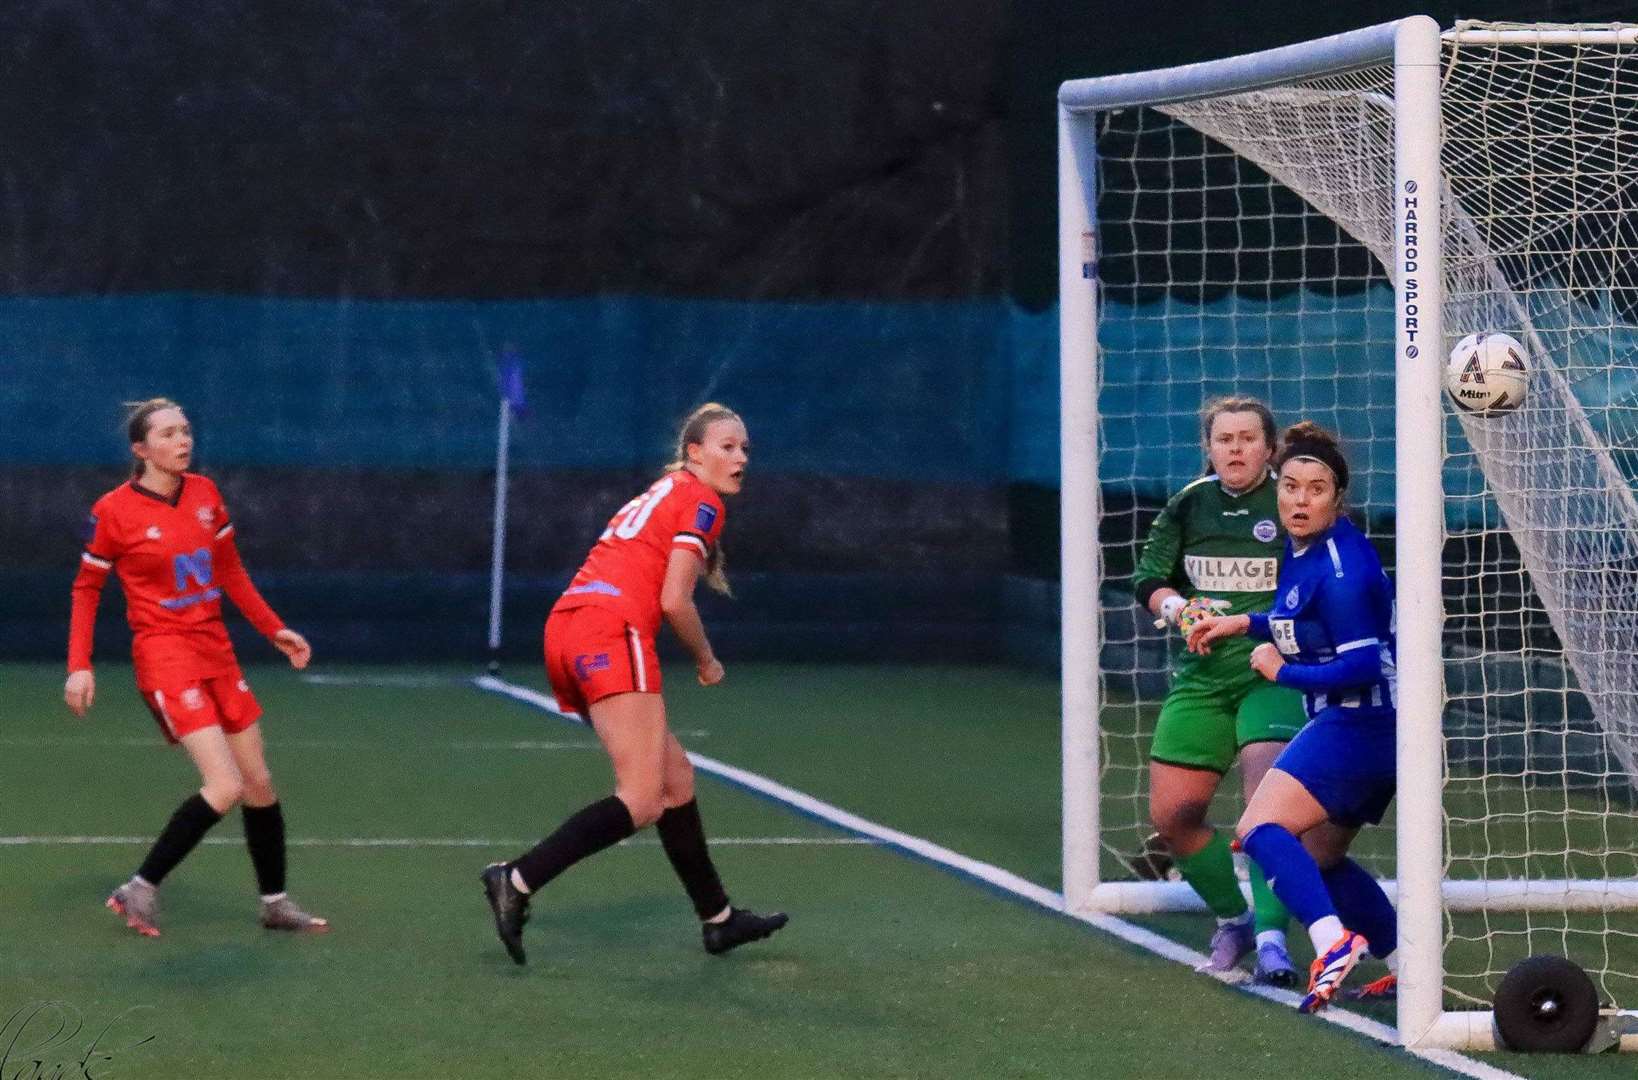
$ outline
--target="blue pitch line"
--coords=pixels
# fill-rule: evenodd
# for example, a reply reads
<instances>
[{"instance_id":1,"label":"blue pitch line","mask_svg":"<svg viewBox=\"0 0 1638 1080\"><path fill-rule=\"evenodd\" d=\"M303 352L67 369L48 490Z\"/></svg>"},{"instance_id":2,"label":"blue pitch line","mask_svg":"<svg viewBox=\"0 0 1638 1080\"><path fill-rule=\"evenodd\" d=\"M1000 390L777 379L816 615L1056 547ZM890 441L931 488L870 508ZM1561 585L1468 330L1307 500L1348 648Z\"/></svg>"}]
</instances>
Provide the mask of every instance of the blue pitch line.
<instances>
[{"instance_id":1,"label":"blue pitch line","mask_svg":"<svg viewBox=\"0 0 1638 1080\"><path fill-rule=\"evenodd\" d=\"M1194 967L1207 957L1163 936L1113 916L1067 912L1061 895L997 866L976 860L921 838L875 823L777 782L701 754L690 752L686 755L696 768L734 787L840 831L864 836L1001 896L1095 928L1155 955ZM1402 1050L1424 1062L1475 1080L1521 1080L1525 1078L1449 1050L1418 1050L1401 1047L1394 1028L1356 1014L1333 1009L1317 1014L1319 1019L1379 1043ZM562 711L549 695L487 675L470 680L475 688L519 701L583 728L580 718ZM1218 979L1227 987L1293 1008L1300 999L1295 993L1258 985Z\"/></svg>"}]
</instances>

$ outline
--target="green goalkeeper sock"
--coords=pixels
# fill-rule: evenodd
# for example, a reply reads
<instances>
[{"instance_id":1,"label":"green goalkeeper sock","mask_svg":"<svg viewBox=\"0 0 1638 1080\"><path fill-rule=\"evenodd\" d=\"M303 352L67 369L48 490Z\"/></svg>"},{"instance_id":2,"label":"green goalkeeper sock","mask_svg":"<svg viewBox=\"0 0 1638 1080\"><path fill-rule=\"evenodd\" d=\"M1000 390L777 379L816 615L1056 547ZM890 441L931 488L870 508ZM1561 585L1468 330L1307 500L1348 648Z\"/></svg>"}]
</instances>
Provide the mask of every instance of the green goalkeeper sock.
<instances>
[{"instance_id":1,"label":"green goalkeeper sock","mask_svg":"<svg viewBox=\"0 0 1638 1080\"><path fill-rule=\"evenodd\" d=\"M1240 888L1227 838L1220 832L1214 831L1211 839L1206 846L1191 855L1175 857L1175 863L1185 879L1219 919L1231 919L1241 916L1247 911L1247 905Z\"/></svg>"},{"instance_id":2,"label":"green goalkeeper sock","mask_svg":"<svg viewBox=\"0 0 1638 1080\"><path fill-rule=\"evenodd\" d=\"M1258 933L1277 931L1283 933L1287 930L1290 919L1289 913L1270 887L1262 870L1256 863L1252 863L1250 869L1250 883L1252 895L1252 907L1255 913L1255 928Z\"/></svg>"}]
</instances>

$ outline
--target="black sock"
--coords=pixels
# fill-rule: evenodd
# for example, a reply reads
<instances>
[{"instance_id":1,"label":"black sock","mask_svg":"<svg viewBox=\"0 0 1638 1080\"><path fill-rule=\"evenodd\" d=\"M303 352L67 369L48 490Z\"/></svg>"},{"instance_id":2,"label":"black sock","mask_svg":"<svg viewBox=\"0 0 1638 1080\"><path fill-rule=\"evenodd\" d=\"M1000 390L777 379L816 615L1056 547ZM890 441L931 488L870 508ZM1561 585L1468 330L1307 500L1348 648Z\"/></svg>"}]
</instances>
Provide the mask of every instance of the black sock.
<instances>
[{"instance_id":1,"label":"black sock","mask_svg":"<svg viewBox=\"0 0 1638 1080\"><path fill-rule=\"evenodd\" d=\"M152 885L158 886L167 874L177 866L222 817L200 794L196 793L182 803L174 813L148 853L137 874Z\"/></svg>"},{"instance_id":2,"label":"black sock","mask_svg":"<svg viewBox=\"0 0 1638 1080\"><path fill-rule=\"evenodd\" d=\"M700 919L705 920L721 913L728 904L728 899L710 856L696 799L683 805L668 809L662 813L656 825L665 853L688 894Z\"/></svg>"},{"instance_id":3,"label":"black sock","mask_svg":"<svg viewBox=\"0 0 1638 1080\"><path fill-rule=\"evenodd\" d=\"M285 892L286 861L285 828L280 804L275 802L266 807L242 806L242 813L246 841L257 879L259 892L263 897Z\"/></svg>"},{"instance_id":4,"label":"black sock","mask_svg":"<svg viewBox=\"0 0 1638 1080\"><path fill-rule=\"evenodd\" d=\"M509 865L509 869L516 869L531 892L539 889L576 862L633 835L635 827L628 809L618 797L610 796L585 807L563 822L555 832Z\"/></svg>"}]
</instances>

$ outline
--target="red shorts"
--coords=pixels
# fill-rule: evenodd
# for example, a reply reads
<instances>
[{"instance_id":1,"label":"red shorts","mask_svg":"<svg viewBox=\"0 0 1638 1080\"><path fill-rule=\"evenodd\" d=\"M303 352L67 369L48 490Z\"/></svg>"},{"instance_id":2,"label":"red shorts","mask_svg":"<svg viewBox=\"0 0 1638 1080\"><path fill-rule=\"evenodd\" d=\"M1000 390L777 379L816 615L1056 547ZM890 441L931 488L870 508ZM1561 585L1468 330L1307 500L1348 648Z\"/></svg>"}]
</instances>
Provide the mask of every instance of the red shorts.
<instances>
[{"instance_id":1,"label":"red shorts","mask_svg":"<svg viewBox=\"0 0 1638 1080\"><path fill-rule=\"evenodd\" d=\"M179 680L168 682L162 688L143 692L142 696L166 738L172 744L178 743L182 737L209 727L219 727L229 735L245 731L260 718L261 708L240 672L212 678L187 681Z\"/></svg>"},{"instance_id":2,"label":"red shorts","mask_svg":"<svg viewBox=\"0 0 1638 1080\"><path fill-rule=\"evenodd\" d=\"M545 660L552 691L561 708L589 720L588 706L602 699L626 692L660 693L661 677L654 639L626 622L618 615L601 608L588 606L551 613L545 626Z\"/></svg>"}]
</instances>

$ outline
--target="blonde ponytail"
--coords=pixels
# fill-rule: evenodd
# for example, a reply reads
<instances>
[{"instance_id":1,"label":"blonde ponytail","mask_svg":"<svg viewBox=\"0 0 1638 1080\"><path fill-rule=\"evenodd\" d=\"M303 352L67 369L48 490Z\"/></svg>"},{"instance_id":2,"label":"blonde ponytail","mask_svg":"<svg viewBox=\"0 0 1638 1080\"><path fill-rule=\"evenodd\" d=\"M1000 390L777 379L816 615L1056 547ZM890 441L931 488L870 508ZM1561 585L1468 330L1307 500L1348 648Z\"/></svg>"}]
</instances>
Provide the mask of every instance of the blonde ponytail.
<instances>
[{"instance_id":1,"label":"blonde ponytail","mask_svg":"<svg viewBox=\"0 0 1638 1080\"><path fill-rule=\"evenodd\" d=\"M721 420L740 420L738 414L728 407L719 403L709 402L697 407L685 418L680 427L673 459L665 466L664 473L683 470L688 464L687 446L704 442L705 433L711 424ZM720 540L709 554L703 579L708 587L721 595L731 597L732 591L725 572L725 555Z\"/></svg>"}]
</instances>

